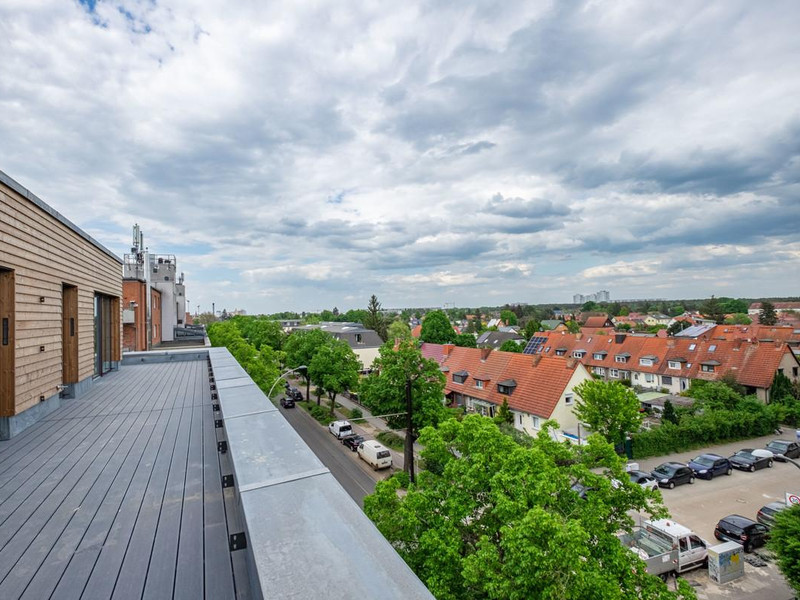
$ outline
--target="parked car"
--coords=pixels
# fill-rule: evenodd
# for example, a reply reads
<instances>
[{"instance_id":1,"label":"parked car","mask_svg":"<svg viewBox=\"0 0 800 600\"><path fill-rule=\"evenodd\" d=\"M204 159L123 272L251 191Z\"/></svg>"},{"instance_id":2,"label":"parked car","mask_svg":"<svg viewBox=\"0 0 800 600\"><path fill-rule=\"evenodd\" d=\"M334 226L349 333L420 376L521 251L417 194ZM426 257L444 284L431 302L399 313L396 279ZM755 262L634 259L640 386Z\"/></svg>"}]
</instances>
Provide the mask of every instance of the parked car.
<instances>
[{"instance_id":1,"label":"parked car","mask_svg":"<svg viewBox=\"0 0 800 600\"><path fill-rule=\"evenodd\" d=\"M760 469L773 467L773 458L755 456L752 449L741 449L729 458L733 467L742 470L753 472Z\"/></svg>"},{"instance_id":2,"label":"parked car","mask_svg":"<svg viewBox=\"0 0 800 600\"><path fill-rule=\"evenodd\" d=\"M304 399L302 394L298 389L294 387L290 387L287 393L287 395L291 397L295 401L303 401L303 398Z\"/></svg>"},{"instance_id":3,"label":"parked car","mask_svg":"<svg viewBox=\"0 0 800 600\"><path fill-rule=\"evenodd\" d=\"M342 441L343 445L350 449L352 452L356 452L359 445L365 440L364 436L360 435L354 435L343 438Z\"/></svg>"},{"instance_id":4,"label":"parked car","mask_svg":"<svg viewBox=\"0 0 800 600\"><path fill-rule=\"evenodd\" d=\"M716 475L722 474L731 475L733 469L729 459L716 454L706 453L698 456L691 460L688 465L694 472L697 477L710 480Z\"/></svg>"},{"instance_id":5,"label":"parked car","mask_svg":"<svg viewBox=\"0 0 800 600\"><path fill-rule=\"evenodd\" d=\"M776 501L768 504L760 508L756 516L758 522L770 528L774 522L775 516L781 511L789 507L785 502Z\"/></svg>"},{"instance_id":6,"label":"parked car","mask_svg":"<svg viewBox=\"0 0 800 600\"><path fill-rule=\"evenodd\" d=\"M744 548L744 552L750 552L754 549L764 545L768 537L768 530L766 526L740 515L730 515L720 520L715 528L714 534L717 539L723 541L732 541L741 544Z\"/></svg>"},{"instance_id":7,"label":"parked car","mask_svg":"<svg viewBox=\"0 0 800 600\"><path fill-rule=\"evenodd\" d=\"M651 473L661 487L667 487L671 490L677 485L686 483L693 484L695 480L695 475L693 470L685 464L677 462L666 462L655 468Z\"/></svg>"},{"instance_id":8,"label":"parked car","mask_svg":"<svg viewBox=\"0 0 800 600\"><path fill-rule=\"evenodd\" d=\"M773 440L767 444L765 448L777 455L783 455L781 456L774 456L775 460L786 462L784 457L792 459L800 458L800 443L798 442L786 440Z\"/></svg>"},{"instance_id":9,"label":"parked car","mask_svg":"<svg viewBox=\"0 0 800 600\"><path fill-rule=\"evenodd\" d=\"M334 435L337 439L341 439L349 436L353 434L353 430L351 425L348 421L344 420L340 420L331 422L328 427L330 433Z\"/></svg>"},{"instance_id":10,"label":"parked car","mask_svg":"<svg viewBox=\"0 0 800 600\"><path fill-rule=\"evenodd\" d=\"M287 408L294 408L295 406L295 402L292 398L288 396L285 396L281 398L280 403L282 407Z\"/></svg>"},{"instance_id":11,"label":"parked car","mask_svg":"<svg viewBox=\"0 0 800 600\"><path fill-rule=\"evenodd\" d=\"M638 470L628 471L628 473L631 482L636 484L645 489L658 489L658 483L652 475L646 472Z\"/></svg>"},{"instance_id":12,"label":"parked car","mask_svg":"<svg viewBox=\"0 0 800 600\"><path fill-rule=\"evenodd\" d=\"M357 446L357 451L360 458L372 466L374 470L385 468L390 468L392 465L392 459L390 451L385 446L374 440L364 440Z\"/></svg>"}]
</instances>

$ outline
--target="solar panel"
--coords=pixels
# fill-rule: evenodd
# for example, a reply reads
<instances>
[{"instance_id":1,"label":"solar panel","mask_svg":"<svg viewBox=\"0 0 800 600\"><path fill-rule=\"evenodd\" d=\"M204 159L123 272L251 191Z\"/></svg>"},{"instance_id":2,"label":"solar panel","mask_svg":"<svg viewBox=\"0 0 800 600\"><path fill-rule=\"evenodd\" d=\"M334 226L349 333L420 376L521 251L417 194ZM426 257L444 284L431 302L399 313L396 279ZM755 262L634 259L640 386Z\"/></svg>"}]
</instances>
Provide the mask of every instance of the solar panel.
<instances>
[{"instance_id":1,"label":"solar panel","mask_svg":"<svg viewBox=\"0 0 800 600\"><path fill-rule=\"evenodd\" d=\"M536 354L540 352L543 345L548 339L547 337L539 336L533 336L529 341L523 351L523 354Z\"/></svg>"}]
</instances>

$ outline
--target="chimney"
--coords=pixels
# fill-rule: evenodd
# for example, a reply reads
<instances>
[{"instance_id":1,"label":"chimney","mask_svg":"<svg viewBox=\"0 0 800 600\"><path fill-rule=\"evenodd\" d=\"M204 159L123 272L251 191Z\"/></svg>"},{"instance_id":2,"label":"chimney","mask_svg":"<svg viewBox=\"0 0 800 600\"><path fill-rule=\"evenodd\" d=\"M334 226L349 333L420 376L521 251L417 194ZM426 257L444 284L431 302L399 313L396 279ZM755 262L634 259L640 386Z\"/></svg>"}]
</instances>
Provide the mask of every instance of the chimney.
<instances>
[{"instance_id":1,"label":"chimney","mask_svg":"<svg viewBox=\"0 0 800 600\"><path fill-rule=\"evenodd\" d=\"M620 344L624 342L626 337L626 334L616 333L618 334L615 334L614 340L616 344Z\"/></svg>"},{"instance_id":2,"label":"chimney","mask_svg":"<svg viewBox=\"0 0 800 600\"><path fill-rule=\"evenodd\" d=\"M535 367L541 362L542 356L541 354L535 354L533 355L532 356L532 366Z\"/></svg>"},{"instance_id":3,"label":"chimney","mask_svg":"<svg viewBox=\"0 0 800 600\"><path fill-rule=\"evenodd\" d=\"M442 347L442 352L443 356L449 356L454 346L453 344L444 344Z\"/></svg>"},{"instance_id":4,"label":"chimney","mask_svg":"<svg viewBox=\"0 0 800 600\"><path fill-rule=\"evenodd\" d=\"M574 358L570 357L566 359L566 368L568 369L574 369L578 361Z\"/></svg>"},{"instance_id":5,"label":"chimney","mask_svg":"<svg viewBox=\"0 0 800 600\"><path fill-rule=\"evenodd\" d=\"M583 333L581 332L579 332L575 334L575 339L577 340L581 340L583 336Z\"/></svg>"},{"instance_id":6,"label":"chimney","mask_svg":"<svg viewBox=\"0 0 800 600\"><path fill-rule=\"evenodd\" d=\"M488 348L481 348L481 361L484 362L486 361L492 350L491 349L491 348L486 347Z\"/></svg>"}]
</instances>

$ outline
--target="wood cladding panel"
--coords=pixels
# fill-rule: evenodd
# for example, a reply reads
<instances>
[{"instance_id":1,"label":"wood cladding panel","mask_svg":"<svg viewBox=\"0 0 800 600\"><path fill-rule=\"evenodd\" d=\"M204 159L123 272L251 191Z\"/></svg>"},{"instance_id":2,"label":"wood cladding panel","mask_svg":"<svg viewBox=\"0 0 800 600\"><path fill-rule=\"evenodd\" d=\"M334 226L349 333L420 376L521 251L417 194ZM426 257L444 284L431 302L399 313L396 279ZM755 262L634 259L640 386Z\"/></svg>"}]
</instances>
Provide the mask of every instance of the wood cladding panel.
<instances>
[{"instance_id":1,"label":"wood cladding panel","mask_svg":"<svg viewBox=\"0 0 800 600\"><path fill-rule=\"evenodd\" d=\"M56 394L59 383L81 381L94 373L93 305L95 292L118 298L122 291L122 265L106 253L24 197L0 183L0 266L15 270L16 319L15 414L38 402L41 396L48 397ZM69 308L73 313L75 332L74 344L68 348L64 341L64 332L69 323L65 318L62 291L70 288ZM120 349L112 349L112 360L120 360ZM112 343L119 345L120 332L112 336ZM113 318L121 331L120 314ZM118 299L114 310L120 312Z\"/></svg>"}]
</instances>

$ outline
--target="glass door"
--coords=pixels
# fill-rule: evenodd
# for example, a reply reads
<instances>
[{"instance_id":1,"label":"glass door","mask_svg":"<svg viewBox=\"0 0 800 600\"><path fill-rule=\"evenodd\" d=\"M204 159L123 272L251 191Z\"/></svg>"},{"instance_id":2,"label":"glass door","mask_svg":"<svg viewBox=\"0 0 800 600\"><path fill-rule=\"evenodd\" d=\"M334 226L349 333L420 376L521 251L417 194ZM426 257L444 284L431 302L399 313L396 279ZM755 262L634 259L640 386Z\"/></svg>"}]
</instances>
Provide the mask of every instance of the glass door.
<instances>
[{"instance_id":1,"label":"glass door","mask_svg":"<svg viewBox=\"0 0 800 600\"><path fill-rule=\"evenodd\" d=\"M95 294L94 301L94 376L101 376L110 371L112 366L113 332L113 325L115 321L112 317L112 312L114 303L113 298L100 294Z\"/></svg>"}]
</instances>

